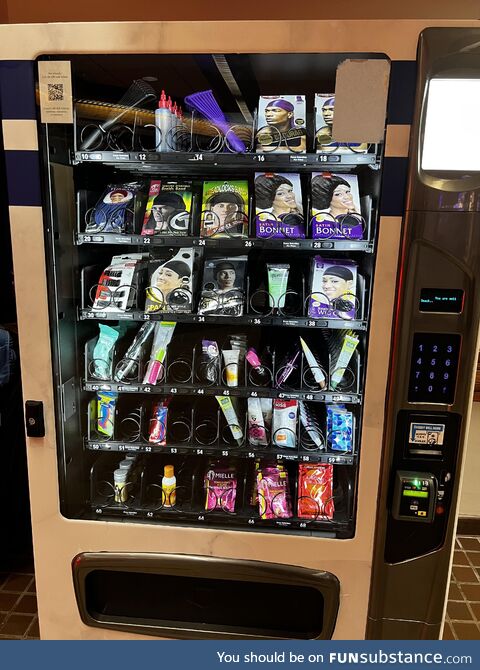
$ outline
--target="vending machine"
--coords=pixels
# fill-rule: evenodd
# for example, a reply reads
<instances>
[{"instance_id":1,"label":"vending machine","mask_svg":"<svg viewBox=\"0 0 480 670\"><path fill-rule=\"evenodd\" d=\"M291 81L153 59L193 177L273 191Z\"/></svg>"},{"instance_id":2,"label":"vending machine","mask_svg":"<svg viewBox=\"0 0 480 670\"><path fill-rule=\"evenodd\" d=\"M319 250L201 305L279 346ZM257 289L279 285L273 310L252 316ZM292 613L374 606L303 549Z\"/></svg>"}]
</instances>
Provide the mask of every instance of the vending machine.
<instances>
[{"instance_id":1,"label":"vending machine","mask_svg":"<svg viewBox=\"0 0 480 670\"><path fill-rule=\"evenodd\" d=\"M17 298L40 627L43 639L211 638L360 639L366 637L438 637L441 628L477 342L478 320L475 280L478 274L475 149L452 165L439 148L439 111L453 81L470 81L465 101L475 100L479 87L468 55L478 41L478 29L425 22L344 22L345 33L335 33L331 21L241 23L124 23L1 27L0 91ZM400 595L411 581L423 583L425 607L409 608ZM467 133L469 116L458 125Z\"/></svg>"}]
</instances>

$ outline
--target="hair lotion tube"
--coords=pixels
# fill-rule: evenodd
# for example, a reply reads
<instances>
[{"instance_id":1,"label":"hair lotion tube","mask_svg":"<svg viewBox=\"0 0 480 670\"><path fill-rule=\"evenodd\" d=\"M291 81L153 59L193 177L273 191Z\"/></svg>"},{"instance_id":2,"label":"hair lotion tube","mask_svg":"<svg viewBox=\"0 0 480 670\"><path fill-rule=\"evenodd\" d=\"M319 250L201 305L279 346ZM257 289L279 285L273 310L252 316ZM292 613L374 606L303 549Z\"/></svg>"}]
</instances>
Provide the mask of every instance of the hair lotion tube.
<instances>
[{"instance_id":1,"label":"hair lotion tube","mask_svg":"<svg viewBox=\"0 0 480 670\"><path fill-rule=\"evenodd\" d=\"M331 378L331 385L332 389L335 389L342 379L348 366L354 352L359 342L359 339L351 335L346 334L344 338L343 344L337 361L336 362Z\"/></svg>"},{"instance_id":2,"label":"hair lotion tube","mask_svg":"<svg viewBox=\"0 0 480 670\"><path fill-rule=\"evenodd\" d=\"M285 296L287 289L288 279L290 266L287 264L267 264L268 285L269 301L269 306L273 308L283 308L285 304Z\"/></svg>"}]
</instances>

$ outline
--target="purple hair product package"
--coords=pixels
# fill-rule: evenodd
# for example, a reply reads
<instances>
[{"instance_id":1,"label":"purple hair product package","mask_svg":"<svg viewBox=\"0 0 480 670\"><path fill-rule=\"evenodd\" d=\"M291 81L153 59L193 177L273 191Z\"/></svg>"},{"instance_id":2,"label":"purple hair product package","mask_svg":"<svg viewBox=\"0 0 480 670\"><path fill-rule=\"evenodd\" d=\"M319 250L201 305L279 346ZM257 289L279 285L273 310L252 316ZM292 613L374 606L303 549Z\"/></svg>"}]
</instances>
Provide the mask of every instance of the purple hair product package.
<instances>
[{"instance_id":1,"label":"purple hair product package","mask_svg":"<svg viewBox=\"0 0 480 670\"><path fill-rule=\"evenodd\" d=\"M343 319L348 320L359 318L358 309L359 303L356 295L357 279L357 266L354 261L343 259L325 259L316 255L312 260L311 289L309 297L308 316L312 318L333 319Z\"/></svg>"},{"instance_id":2,"label":"purple hair product package","mask_svg":"<svg viewBox=\"0 0 480 670\"><path fill-rule=\"evenodd\" d=\"M305 95L277 95L275 96L260 96L258 108L258 118L256 138L256 153L277 153L281 152L306 153L306 106Z\"/></svg>"},{"instance_id":3,"label":"purple hair product package","mask_svg":"<svg viewBox=\"0 0 480 670\"><path fill-rule=\"evenodd\" d=\"M256 235L259 238L275 239L279 238L300 239L305 238L305 231L300 174L270 173L255 173L255 205L256 215L255 219Z\"/></svg>"},{"instance_id":4,"label":"purple hair product package","mask_svg":"<svg viewBox=\"0 0 480 670\"><path fill-rule=\"evenodd\" d=\"M326 172L312 173L311 188L311 223L313 239L347 239L352 240L363 239L365 230L365 223L361 213L358 179L356 175L346 174L337 174Z\"/></svg>"},{"instance_id":5,"label":"purple hair product package","mask_svg":"<svg viewBox=\"0 0 480 670\"><path fill-rule=\"evenodd\" d=\"M205 474L204 483L206 494L206 498L205 507L206 511L221 510L231 513L235 512L235 506L237 482L237 476L236 469L232 466L222 463L214 463L209 466Z\"/></svg>"}]
</instances>

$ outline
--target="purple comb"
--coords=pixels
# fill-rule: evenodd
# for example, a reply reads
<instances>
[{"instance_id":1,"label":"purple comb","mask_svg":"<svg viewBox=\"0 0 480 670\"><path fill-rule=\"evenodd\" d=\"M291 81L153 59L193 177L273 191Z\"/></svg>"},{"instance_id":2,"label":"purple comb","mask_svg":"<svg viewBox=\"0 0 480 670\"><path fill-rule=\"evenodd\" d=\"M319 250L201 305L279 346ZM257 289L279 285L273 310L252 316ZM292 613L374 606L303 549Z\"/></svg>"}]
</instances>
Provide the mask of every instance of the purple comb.
<instances>
[{"instance_id":1,"label":"purple comb","mask_svg":"<svg viewBox=\"0 0 480 670\"><path fill-rule=\"evenodd\" d=\"M185 102L190 108L195 110L216 126L226 134L229 130L228 141L234 150L240 153L246 151L246 147L242 140L232 131L223 112L220 108L211 90L197 92L185 97Z\"/></svg>"}]
</instances>

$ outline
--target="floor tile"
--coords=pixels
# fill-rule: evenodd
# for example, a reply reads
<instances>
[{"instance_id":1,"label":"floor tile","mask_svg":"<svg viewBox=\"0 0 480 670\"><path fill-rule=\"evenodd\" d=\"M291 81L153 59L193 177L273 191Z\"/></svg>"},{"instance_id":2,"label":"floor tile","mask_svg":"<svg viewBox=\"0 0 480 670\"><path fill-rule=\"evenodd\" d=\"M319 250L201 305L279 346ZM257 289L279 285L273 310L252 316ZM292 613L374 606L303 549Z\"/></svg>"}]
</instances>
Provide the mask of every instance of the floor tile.
<instances>
[{"instance_id":1,"label":"floor tile","mask_svg":"<svg viewBox=\"0 0 480 670\"><path fill-rule=\"evenodd\" d=\"M3 585L7 579L9 575L9 573L0 573L0 589L3 588Z\"/></svg>"},{"instance_id":2,"label":"floor tile","mask_svg":"<svg viewBox=\"0 0 480 670\"><path fill-rule=\"evenodd\" d=\"M38 617L36 617L34 621L31 625L27 632L28 637L32 638L39 639L40 635L39 630L39 626Z\"/></svg>"},{"instance_id":3,"label":"floor tile","mask_svg":"<svg viewBox=\"0 0 480 670\"><path fill-rule=\"evenodd\" d=\"M37 601L35 595L24 595L20 600L14 607L14 611L20 613L24 613L37 614Z\"/></svg>"},{"instance_id":4,"label":"floor tile","mask_svg":"<svg viewBox=\"0 0 480 670\"><path fill-rule=\"evenodd\" d=\"M32 575L16 574L12 574L3 585L3 590L6 591L19 592L23 592L28 586L32 580Z\"/></svg>"},{"instance_id":5,"label":"floor tile","mask_svg":"<svg viewBox=\"0 0 480 670\"><path fill-rule=\"evenodd\" d=\"M464 551L454 551L453 564L455 566L468 566L470 565L468 561L467 556ZM472 551L473 555L476 555L473 553Z\"/></svg>"},{"instance_id":6,"label":"floor tile","mask_svg":"<svg viewBox=\"0 0 480 670\"><path fill-rule=\"evenodd\" d=\"M480 622L480 603L470 603L470 607L473 612L474 616L478 622L479 620Z\"/></svg>"},{"instance_id":7,"label":"floor tile","mask_svg":"<svg viewBox=\"0 0 480 670\"><path fill-rule=\"evenodd\" d=\"M476 574L471 567L453 567L452 571L456 579L457 583L478 583L478 579Z\"/></svg>"},{"instance_id":8,"label":"floor tile","mask_svg":"<svg viewBox=\"0 0 480 670\"><path fill-rule=\"evenodd\" d=\"M15 614L11 614L5 621L0 629L0 634L5 635L9 634L17 636L23 636L31 624L33 619L32 615Z\"/></svg>"},{"instance_id":9,"label":"floor tile","mask_svg":"<svg viewBox=\"0 0 480 670\"><path fill-rule=\"evenodd\" d=\"M18 599L20 595L16 594L6 593L0 591L0 611L7 612L11 610Z\"/></svg>"},{"instance_id":10,"label":"floor tile","mask_svg":"<svg viewBox=\"0 0 480 670\"><path fill-rule=\"evenodd\" d=\"M443 640L454 640L455 638L453 634L452 628L448 622L445 622L443 634Z\"/></svg>"},{"instance_id":11,"label":"floor tile","mask_svg":"<svg viewBox=\"0 0 480 670\"><path fill-rule=\"evenodd\" d=\"M452 620L469 621L473 619L473 617L466 603L454 602L448 602L447 609L448 616Z\"/></svg>"},{"instance_id":12,"label":"floor tile","mask_svg":"<svg viewBox=\"0 0 480 670\"><path fill-rule=\"evenodd\" d=\"M28 593L36 593L36 582L34 578L27 590Z\"/></svg>"},{"instance_id":13,"label":"floor tile","mask_svg":"<svg viewBox=\"0 0 480 670\"><path fill-rule=\"evenodd\" d=\"M473 550L480 551L480 544L477 538L467 537L460 537L456 539L458 539L462 548L466 550Z\"/></svg>"},{"instance_id":14,"label":"floor tile","mask_svg":"<svg viewBox=\"0 0 480 670\"><path fill-rule=\"evenodd\" d=\"M463 601L463 596L460 591L458 587L455 583L451 582L450 585L448 597L448 600L457 601Z\"/></svg>"},{"instance_id":15,"label":"floor tile","mask_svg":"<svg viewBox=\"0 0 480 670\"><path fill-rule=\"evenodd\" d=\"M461 587L461 591L466 599L471 602L480 602L480 584L463 584Z\"/></svg>"},{"instance_id":16,"label":"floor tile","mask_svg":"<svg viewBox=\"0 0 480 670\"><path fill-rule=\"evenodd\" d=\"M480 631L475 623L460 623L456 622L451 624L459 640L480 640Z\"/></svg>"},{"instance_id":17,"label":"floor tile","mask_svg":"<svg viewBox=\"0 0 480 670\"><path fill-rule=\"evenodd\" d=\"M466 552L468 559L471 563L472 565L476 567L480 567L480 553L474 552Z\"/></svg>"}]
</instances>

